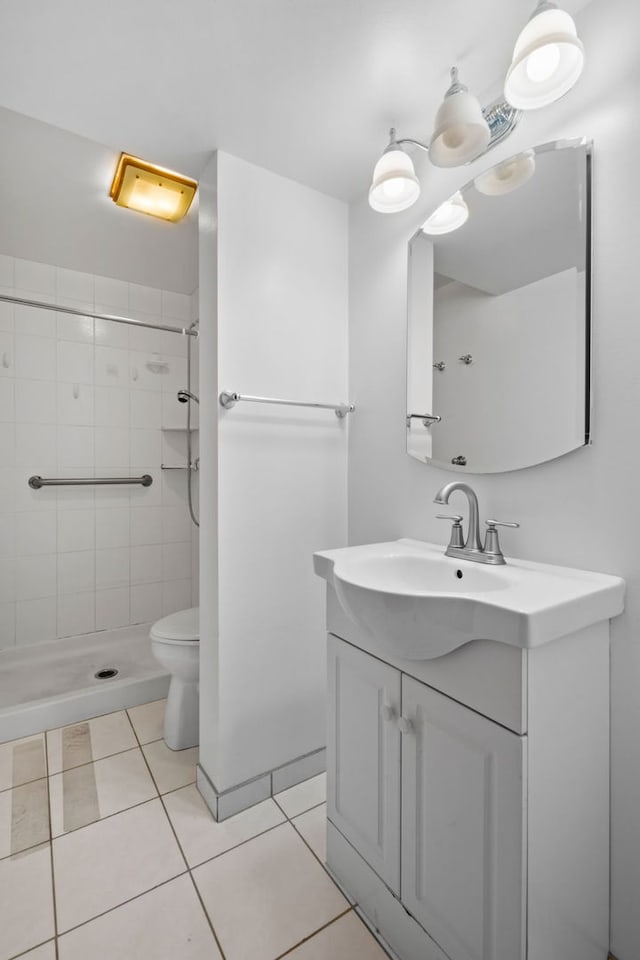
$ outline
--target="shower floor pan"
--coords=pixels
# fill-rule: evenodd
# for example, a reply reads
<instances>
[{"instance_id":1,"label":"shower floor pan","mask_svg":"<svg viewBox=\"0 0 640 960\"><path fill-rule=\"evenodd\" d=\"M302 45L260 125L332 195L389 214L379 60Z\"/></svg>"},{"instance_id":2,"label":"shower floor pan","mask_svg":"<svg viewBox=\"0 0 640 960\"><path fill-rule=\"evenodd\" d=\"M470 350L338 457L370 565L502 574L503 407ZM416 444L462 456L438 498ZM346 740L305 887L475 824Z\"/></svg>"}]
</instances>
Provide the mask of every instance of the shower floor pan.
<instances>
[{"instance_id":1,"label":"shower floor pan","mask_svg":"<svg viewBox=\"0 0 640 960\"><path fill-rule=\"evenodd\" d=\"M0 652L0 743L165 697L169 687L169 676L155 660L151 652L148 624L46 642ZM95 673L116 669L118 674L108 679L97 679Z\"/></svg>"}]
</instances>

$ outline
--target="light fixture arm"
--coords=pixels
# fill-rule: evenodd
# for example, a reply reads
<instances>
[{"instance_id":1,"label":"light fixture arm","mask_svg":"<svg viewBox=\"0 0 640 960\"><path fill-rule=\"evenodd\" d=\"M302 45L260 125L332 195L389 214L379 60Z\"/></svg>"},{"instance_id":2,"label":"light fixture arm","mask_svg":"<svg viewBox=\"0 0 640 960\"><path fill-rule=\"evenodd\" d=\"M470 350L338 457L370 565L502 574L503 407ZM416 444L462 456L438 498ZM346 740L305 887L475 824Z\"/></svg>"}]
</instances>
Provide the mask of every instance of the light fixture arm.
<instances>
[{"instance_id":1,"label":"light fixture arm","mask_svg":"<svg viewBox=\"0 0 640 960\"><path fill-rule=\"evenodd\" d=\"M488 152L498 145L501 141L511 134L518 124L522 116L522 112L513 107L501 97L481 109L483 114L489 126L491 133L490 141L484 153ZM406 145L416 147L425 152L429 153L429 146L421 142L411 138L396 139L396 128L390 128L390 141L387 150L402 148Z\"/></svg>"},{"instance_id":2,"label":"light fixture arm","mask_svg":"<svg viewBox=\"0 0 640 960\"><path fill-rule=\"evenodd\" d=\"M416 140L409 138L396 139L396 128L392 127L389 131L389 142L384 152L387 153L402 147L405 145L410 145L418 147L428 153L428 146Z\"/></svg>"},{"instance_id":3,"label":"light fixture arm","mask_svg":"<svg viewBox=\"0 0 640 960\"><path fill-rule=\"evenodd\" d=\"M403 146L407 144L417 147L424 151L428 153L429 149L428 145L424 144L419 141L409 138L403 138L394 142L399 146Z\"/></svg>"}]
</instances>

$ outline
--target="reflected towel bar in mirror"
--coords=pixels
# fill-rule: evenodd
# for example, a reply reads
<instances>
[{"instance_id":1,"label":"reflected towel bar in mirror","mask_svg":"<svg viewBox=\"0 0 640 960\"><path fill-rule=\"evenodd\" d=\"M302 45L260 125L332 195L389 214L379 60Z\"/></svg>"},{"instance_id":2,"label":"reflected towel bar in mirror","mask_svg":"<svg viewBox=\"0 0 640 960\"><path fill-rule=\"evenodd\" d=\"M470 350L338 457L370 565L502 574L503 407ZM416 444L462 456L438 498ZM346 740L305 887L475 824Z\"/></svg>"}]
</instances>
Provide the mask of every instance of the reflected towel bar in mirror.
<instances>
[{"instance_id":1,"label":"reflected towel bar in mirror","mask_svg":"<svg viewBox=\"0 0 640 960\"><path fill-rule=\"evenodd\" d=\"M408 414L406 418L406 423L408 430L411 426L411 419L420 419L425 427L429 427L436 423L441 423L442 417L438 415L426 414Z\"/></svg>"},{"instance_id":2,"label":"reflected towel bar in mirror","mask_svg":"<svg viewBox=\"0 0 640 960\"><path fill-rule=\"evenodd\" d=\"M139 477L88 478L43 478L37 475L31 476L28 481L28 485L33 489L39 489L45 486L74 485L106 485L135 484L147 487L153 483L153 477L147 473Z\"/></svg>"},{"instance_id":3,"label":"reflected towel bar in mirror","mask_svg":"<svg viewBox=\"0 0 640 960\"><path fill-rule=\"evenodd\" d=\"M235 392L223 391L219 397L220 404L226 409L230 409L238 402L248 402L317 408L333 410L337 418L342 419L349 413L355 412L355 404L332 404L316 402L299 401L244 395Z\"/></svg>"}]
</instances>

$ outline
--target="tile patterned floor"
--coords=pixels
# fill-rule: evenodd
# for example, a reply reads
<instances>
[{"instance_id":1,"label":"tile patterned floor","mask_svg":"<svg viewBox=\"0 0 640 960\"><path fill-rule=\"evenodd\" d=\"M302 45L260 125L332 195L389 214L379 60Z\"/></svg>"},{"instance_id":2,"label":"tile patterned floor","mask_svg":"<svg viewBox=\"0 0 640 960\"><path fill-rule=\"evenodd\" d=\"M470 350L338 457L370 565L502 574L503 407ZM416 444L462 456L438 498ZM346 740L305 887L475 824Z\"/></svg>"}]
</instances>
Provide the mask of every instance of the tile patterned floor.
<instances>
[{"instance_id":1,"label":"tile patterned floor","mask_svg":"<svg viewBox=\"0 0 640 960\"><path fill-rule=\"evenodd\" d=\"M161 737L165 701L158 701L0 746L0 960L211 960L383 960L387 957L325 871L325 776L319 775L217 825L195 787L197 749L170 752Z\"/></svg>"}]
</instances>

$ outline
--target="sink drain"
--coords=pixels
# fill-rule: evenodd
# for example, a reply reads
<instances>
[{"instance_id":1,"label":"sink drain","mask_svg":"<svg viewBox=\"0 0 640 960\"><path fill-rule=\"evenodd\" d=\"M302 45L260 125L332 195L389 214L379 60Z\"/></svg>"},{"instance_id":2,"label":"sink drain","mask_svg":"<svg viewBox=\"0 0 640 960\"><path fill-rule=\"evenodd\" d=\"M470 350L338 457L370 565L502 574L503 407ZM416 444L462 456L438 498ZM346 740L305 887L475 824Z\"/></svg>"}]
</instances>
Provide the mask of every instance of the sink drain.
<instances>
[{"instance_id":1,"label":"sink drain","mask_svg":"<svg viewBox=\"0 0 640 960\"><path fill-rule=\"evenodd\" d=\"M96 679L103 680L110 679L118 675L119 671L115 668L103 668L95 673L94 676Z\"/></svg>"}]
</instances>

